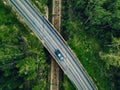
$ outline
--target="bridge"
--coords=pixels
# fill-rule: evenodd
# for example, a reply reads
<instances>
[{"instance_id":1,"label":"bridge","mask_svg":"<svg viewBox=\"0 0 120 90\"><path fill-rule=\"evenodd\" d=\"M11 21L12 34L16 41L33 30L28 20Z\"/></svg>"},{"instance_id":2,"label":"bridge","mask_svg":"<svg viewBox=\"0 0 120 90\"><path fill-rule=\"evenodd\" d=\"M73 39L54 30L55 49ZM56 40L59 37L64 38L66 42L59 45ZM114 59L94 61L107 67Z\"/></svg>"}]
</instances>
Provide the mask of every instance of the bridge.
<instances>
[{"instance_id":1,"label":"bridge","mask_svg":"<svg viewBox=\"0 0 120 90\"><path fill-rule=\"evenodd\" d=\"M29 0L8 0L11 5L12 5L25 21L29 28L31 28L31 29L42 43L44 46L49 52L56 61L61 68L68 77L74 84L77 88L79 90L97 90L97 88L93 82L84 69L82 65L77 58L72 52L70 48L67 44L63 38L56 30L50 22L33 6ZM64 59L62 60L61 61L55 53L56 50L59 50L62 55L63 55Z\"/></svg>"}]
</instances>

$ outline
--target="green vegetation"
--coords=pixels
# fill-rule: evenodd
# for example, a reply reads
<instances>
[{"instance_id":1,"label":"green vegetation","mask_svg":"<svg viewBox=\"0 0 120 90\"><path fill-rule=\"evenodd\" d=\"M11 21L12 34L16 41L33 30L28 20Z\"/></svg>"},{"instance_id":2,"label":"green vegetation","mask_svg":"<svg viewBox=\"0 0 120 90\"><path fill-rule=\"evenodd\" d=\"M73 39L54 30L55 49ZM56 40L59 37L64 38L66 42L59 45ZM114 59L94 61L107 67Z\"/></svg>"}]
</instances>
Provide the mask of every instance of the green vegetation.
<instances>
[{"instance_id":1,"label":"green vegetation","mask_svg":"<svg viewBox=\"0 0 120 90\"><path fill-rule=\"evenodd\" d=\"M47 90L49 87L48 79L47 77L49 70L49 66L46 62L46 55L44 51L44 49L41 43L40 42L32 32L32 31L27 28L26 26L19 22L19 21L16 17L11 10L11 8L3 4L3 2L0 2L0 90L41 90Z\"/></svg>"},{"instance_id":2,"label":"green vegetation","mask_svg":"<svg viewBox=\"0 0 120 90\"><path fill-rule=\"evenodd\" d=\"M97 86L99 90L119 90L120 88L120 62L120 33L120 6L120 0L91 0L75 0L77 1L71 0L67 0L63 1L62 19L62 23L63 35L72 49L76 54L88 73L90 75L94 82ZM69 83L63 88L68 88ZM67 84L67 81L65 81L65 84Z\"/></svg>"},{"instance_id":3,"label":"green vegetation","mask_svg":"<svg viewBox=\"0 0 120 90\"><path fill-rule=\"evenodd\" d=\"M63 31L62 33L64 37L81 62L92 79L97 86L99 90L120 90L120 33L120 0L66 0L61 1L63 5L62 16L62 27ZM46 55L43 47L39 41L28 27L19 22L19 21L13 13L10 7L4 5L3 2L0 2L0 90L21 90L25 89L30 90L49 90L49 84L47 76L49 72L49 66L46 60ZM31 0L39 9L43 13L45 13L44 6L47 4L51 6L48 2L48 0ZM72 84L69 79L65 75L63 85L63 90L77 90ZM50 7L50 12L52 10Z\"/></svg>"},{"instance_id":4,"label":"green vegetation","mask_svg":"<svg viewBox=\"0 0 120 90\"><path fill-rule=\"evenodd\" d=\"M45 14L45 10L43 9L45 9L45 5L49 4L48 3L48 0L31 0L34 4L40 11L41 13Z\"/></svg>"},{"instance_id":5,"label":"green vegetation","mask_svg":"<svg viewBox=\"0 0 120 90\"><path fill-rule=\"evenodd\" d=\"M69 80L67 76L64 76L63 89L61 90L78 90L74 87L76 86L73 86L72 82Z\"/></svg>"}]
</instances>

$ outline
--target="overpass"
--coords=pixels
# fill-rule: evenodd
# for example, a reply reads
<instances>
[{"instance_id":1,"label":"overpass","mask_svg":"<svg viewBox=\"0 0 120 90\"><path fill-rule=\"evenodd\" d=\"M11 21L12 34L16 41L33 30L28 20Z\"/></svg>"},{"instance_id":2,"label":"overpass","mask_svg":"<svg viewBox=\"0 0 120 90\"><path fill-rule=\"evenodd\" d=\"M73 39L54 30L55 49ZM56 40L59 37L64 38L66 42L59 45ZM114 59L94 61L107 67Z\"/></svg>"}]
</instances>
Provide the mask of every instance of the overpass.
<instances>
[{"instance_id":1,"label":"overpass","mask_svg":"<svg viewBox=\"0 0 120 90\"><path fill-rule=\"evenodd\" d=\"M69 47L65 41L62 37L56 30L53 26L40 12L36 10L30 2L29 0L8 0L9 2L16 10L22 17L24 19L26 23L31 29L42 43L44 46L49 52L56 61L61 68L71 81L74 83L78 90L97 90L97 88L94 84L93 82L85 71L82 65L74 55L71 51ZM63 56L64 57L61 61L55 53L56 49L57 51L58 49Z\"/></svg>"}]
</instances>

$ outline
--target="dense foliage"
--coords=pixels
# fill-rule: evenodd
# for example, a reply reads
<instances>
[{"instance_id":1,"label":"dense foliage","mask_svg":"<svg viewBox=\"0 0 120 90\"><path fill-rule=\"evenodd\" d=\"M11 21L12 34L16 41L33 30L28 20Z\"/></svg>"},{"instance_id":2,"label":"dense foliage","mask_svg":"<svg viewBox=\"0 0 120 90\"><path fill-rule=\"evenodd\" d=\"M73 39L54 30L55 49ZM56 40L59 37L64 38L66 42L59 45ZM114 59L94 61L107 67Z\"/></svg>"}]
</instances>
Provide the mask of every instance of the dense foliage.
<instances>
[{"instance_id":1,"label":"dense foliage","mask_svg":"<svg viewBox=\"0 0 120 90\"><path fill-rule=\"evenodd\" d=\"M62 25L63 33L62 33L64 37L67 41L70 46L74 51L78 57L88 73L91 77L97 86L99 90L120 90L120 33L120 0L62 0L63 7L62 14ZM47 73L49 66L46 62L46 58L43 47L39 41L30 30L18 21L12 11L10 7L6 6L0 1L0 90L21 90L26 89L31 90L47 90L49 86L47 78ZM30 0L38 7L42 13L45 13L43 9L44 9L44 4L47 4L48 0ZM65 75L63 86L63 90L75 90L74 85L71 86L71 83Z\"/></svg>"},{"instance_id":2,"label":"dense foliage","mask_svg":"<svg viewBox=\"0 0 120 90\"><path fill-rule=\"evenodd\" d=\"M99 90L119 90L120 88L120 81L119 83L120 77L120 29L120 0L67 0L63 1L63 9L62 24L63 34L71 48L72 48L78 57L90 76L92 77Z\"/></svg>"},{"instance_id":3,"label":"dense foliage","mask_svg":"<svg viewBox=\"0 0 120 90\"><path fill-rule=\"evenodd\" d=\"M3 4L3 2L0 2L0 90L41 90L45 90L49 88L49 84L47 78L47 77L49 66L46 62L46 55L44 51L44 49L42 45L32 32L27 27L20 23L18 19L16 17L11 10L11 8Z\"/></svg>"}]
</instances>

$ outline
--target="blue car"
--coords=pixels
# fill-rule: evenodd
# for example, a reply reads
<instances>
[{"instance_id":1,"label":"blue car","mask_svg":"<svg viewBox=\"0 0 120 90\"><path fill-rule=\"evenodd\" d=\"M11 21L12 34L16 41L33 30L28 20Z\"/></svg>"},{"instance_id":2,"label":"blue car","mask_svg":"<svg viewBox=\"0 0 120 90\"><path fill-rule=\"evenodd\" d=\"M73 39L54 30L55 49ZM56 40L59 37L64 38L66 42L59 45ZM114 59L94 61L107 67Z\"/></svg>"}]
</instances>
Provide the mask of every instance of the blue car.
<instances>
[{"instance_id":1,"label":"blue car","mask_svg":"<svg viewBox=\"0 0 120 90\"><path fill-rule=\"evenodd\" d=\"M61 54L59 50L55 50L55 52L56 56L60 59L58 60L63 60L64 58L62 54Z\"/></svg>"}]
</instances>

